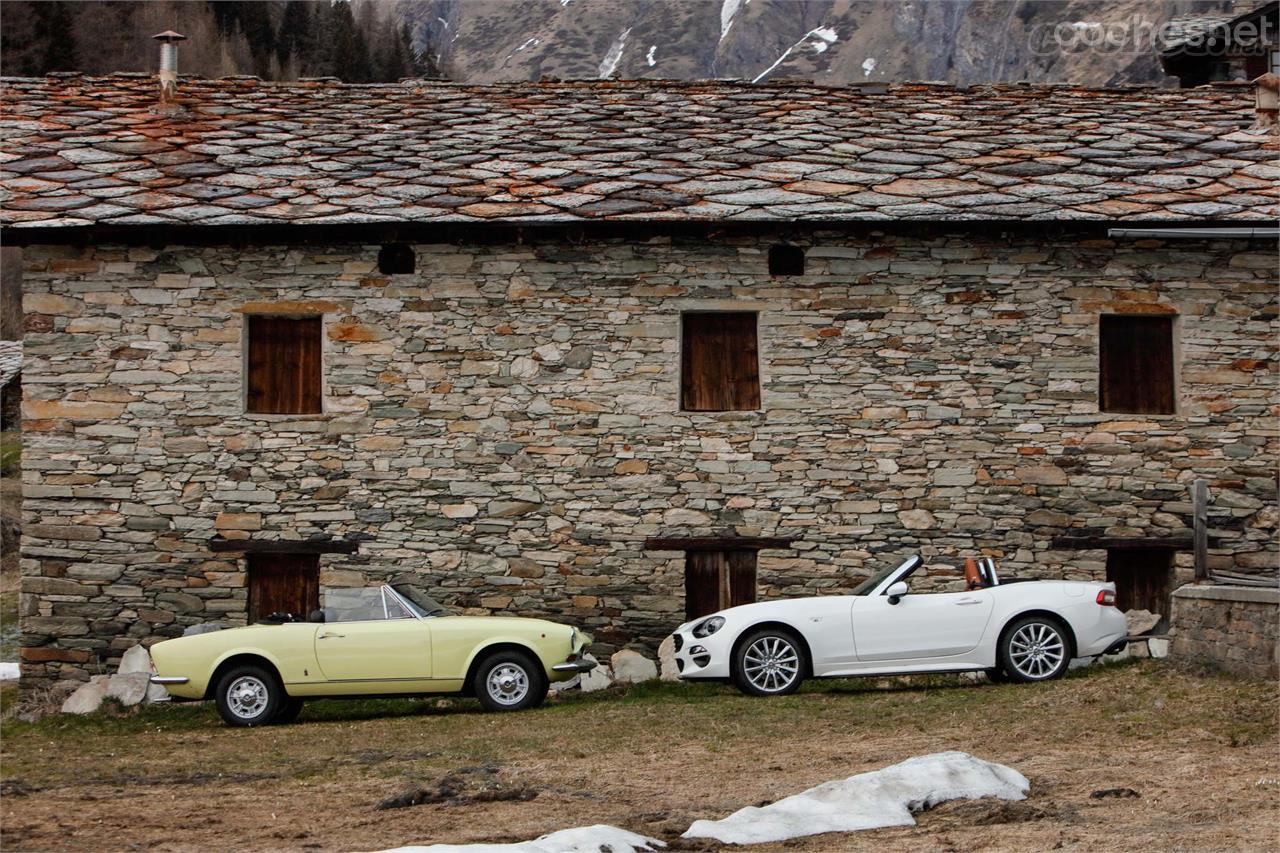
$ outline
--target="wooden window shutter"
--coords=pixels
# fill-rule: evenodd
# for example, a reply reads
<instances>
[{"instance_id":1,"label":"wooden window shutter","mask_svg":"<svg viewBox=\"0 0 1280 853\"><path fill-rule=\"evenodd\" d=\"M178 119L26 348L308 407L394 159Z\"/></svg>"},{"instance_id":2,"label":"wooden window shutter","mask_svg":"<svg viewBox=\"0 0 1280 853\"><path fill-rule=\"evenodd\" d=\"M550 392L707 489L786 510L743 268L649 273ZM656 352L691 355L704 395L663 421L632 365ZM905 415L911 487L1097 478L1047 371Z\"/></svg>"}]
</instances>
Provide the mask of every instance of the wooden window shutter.
<instances>
[{"instance_id":1,"label":"wooden window shutter","mask_svg":"<svg viewBox=\"0 0 1280 853\"><path fill-rule=\"evenodd\" d=\"M681 407L687 411L747 411L759 409L761 400L758 363L757 318L754 312L699 312L683 314L682 322Z\"/></svg>"},{"instance_id":2,"label":"wooden window shutter","mask_svg":"<svg viewBox=\"0 0 1280 853\"><path fill-rule=\"evenodd\" d=\"M1099 318L1099 374L1100 410L1106 412L1144 414L1170 414L1176 412L1174 358L1173 353L1173 318L1169 316L1141 316L1105 315Z\"/></svg>"},{"instance_id":3,"label":"wooden window shutter","mask_svg":"<svg viewBox=\"0 0 1280 853\"><path fill-rule=\"evenodd\" d=\"M252 413L305 414L322 412L322 319L318 317L304 317L248 316L247 377L247 410Z\"/></svg>"},{"instance_id":4,"label":"wooden window shutter","mask_svg":"<svg viewBox=\"0 0 1280 853\"><path fill-rule=\"evenodd\" d=\"M255 623L275 612L288 612L305 620L314 609L319 609L319 556L315 554L264 553L248 555L248 622Z\"/></svg>"},{"instance_id":5,"label":"wooden window shutter","mask_svg":"<svg viewBox=\"0 0 1280 853\"><path fill-rule=\"evenodd\" d=\"M751 603L756 600L757 571L757 552L752 550L713 551L700 550L686 552L685 573L686 619L691 620L730 607Z\"/></svg>"}]
</instances>

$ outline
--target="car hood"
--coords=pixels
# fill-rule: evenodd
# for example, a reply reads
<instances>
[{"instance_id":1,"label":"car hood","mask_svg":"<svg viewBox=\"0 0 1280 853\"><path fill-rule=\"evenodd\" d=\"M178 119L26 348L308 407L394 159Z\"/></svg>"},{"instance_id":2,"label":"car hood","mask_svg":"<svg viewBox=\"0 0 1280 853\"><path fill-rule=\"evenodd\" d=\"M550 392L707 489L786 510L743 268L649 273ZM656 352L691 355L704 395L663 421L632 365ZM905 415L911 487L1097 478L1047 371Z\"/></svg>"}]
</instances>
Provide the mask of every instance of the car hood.
<instances>
[{"instance_id":1,"label":"car hood","mask_svg":"<svg viewBox=\"0 0 1280 853\"><path fill-rule=\"evenodd\" d=\"M797 605L803 606L803 602L831 597L811 597L781 599L736 606L704 615L683 624L676 631L686 631L695 625L714 616L724 617L728 622L759 621L772 618L794 617ZM843 596L852 600L853 596Z\"/></svg>"}]
</instances>

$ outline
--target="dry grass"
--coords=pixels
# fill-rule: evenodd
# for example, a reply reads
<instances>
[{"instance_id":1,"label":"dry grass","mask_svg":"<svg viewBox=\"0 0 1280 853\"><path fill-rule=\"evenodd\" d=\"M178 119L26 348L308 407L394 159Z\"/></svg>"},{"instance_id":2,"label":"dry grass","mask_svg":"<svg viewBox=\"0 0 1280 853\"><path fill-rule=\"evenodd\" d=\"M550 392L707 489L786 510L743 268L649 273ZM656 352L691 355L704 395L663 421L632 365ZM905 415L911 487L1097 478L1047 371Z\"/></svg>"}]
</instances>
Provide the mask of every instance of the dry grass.
<instances>
[{"instance_id":1,"label":"dry grass","mask_svg":"<svg viewBox=\"0 0 1280 853\"><path fill-rule=\"evenodd\" d=\"M558 701L539 711L513 715L481 715L468 700L320 702L307 707L299 724L252 730L223 729L207 706L156 708L115 717L52 717L34 724L3 724L3 848L16 850L377 849L415 842L519 840L568 826L604 821L660 837L683 849L707 849L677 839L696 817L711 817L923 753L955 748L1014 766L1032 779L1032 795L1025 804L955 803L921 815L918 827L813 837L782 845L797 850L908 849L1268 849L1275 840L1280 793L1277 768L1276 687L1147 662L1094 670L1056 683L1026 686L973 685L956 678L814 683L796 696L761 702L717 686L650 685ZM481 787L422 805L378 811L379 802L414 789L442 790L462 778ZM1090 798L1093 790L1132 787L1138 798Z\"/></svg>"}]
</instances>

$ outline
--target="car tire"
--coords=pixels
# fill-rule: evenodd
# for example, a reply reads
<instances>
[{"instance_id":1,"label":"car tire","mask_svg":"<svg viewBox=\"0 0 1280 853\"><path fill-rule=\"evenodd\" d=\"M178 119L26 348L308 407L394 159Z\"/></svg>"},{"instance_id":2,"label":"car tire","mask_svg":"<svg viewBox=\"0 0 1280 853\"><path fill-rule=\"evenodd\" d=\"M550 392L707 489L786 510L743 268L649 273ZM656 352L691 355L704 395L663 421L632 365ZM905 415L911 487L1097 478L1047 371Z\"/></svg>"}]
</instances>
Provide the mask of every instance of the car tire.
<instances>
[{"instance_id":1,"label":"car tire","mask_svg":"<svg viewBox=\"0 0 1280 853\"><path fill-rule=\"evenodd\" d=\"M761 629L746 635L737 645L731 663L731 678L736 687L745 694L753 696L779 696L794 693L803 681L808 665L804 647L791 633L780 629Z\"/></svg>"},{"instance_id":2,"label":"car tire","mask_svg":"<svg viewBox=\"0 0 1280 853\"><path fill-rule=\"evenodd\" d=\"M471 686L474 694L486 711L500 712L517 711L535 707L545 699L548 686L548 681L540 663L527 653L511 650L503 650L487 656L476 669Z\"/></svg>"},{"instance_id":3,"label":"car tire","mask_svg":"<svg viewBox=\"0 0 1280 853\"><path fill-rule=\"evenodd\" d=\"M1001 635L999 652L1001 667L1011 681L1022 683L1044 681L1060 677L1066 672L1072 656L1071 641L1067 631L1058 620L1045 616L1029 616L1017 620L1010 624Z\"/></svg>"},{"instance_id":4,"label":"car tire","mask_svg":"<svg viewBox=\"0 0 1280 853\"><path fill-rule=\"evenodd\" d=\"M282 703L276 717L271 721L275 724L288 724L294 722L298 717L303 706L303 700L299 698L289 698Z\"/></svg>"},{"instance_id":5,"label":"car tire","mask_svg":"<svg viewBox=\"0 0 1280 853\"><path fill-rule=\"evenodd\" d=\"M288 699L287 695L274 674L259 666L246 665L234 667L221 676L215 689L215 700L219 714L228 725L239 727L261 726L273 722Z\"/></svg>"}]
</instances>

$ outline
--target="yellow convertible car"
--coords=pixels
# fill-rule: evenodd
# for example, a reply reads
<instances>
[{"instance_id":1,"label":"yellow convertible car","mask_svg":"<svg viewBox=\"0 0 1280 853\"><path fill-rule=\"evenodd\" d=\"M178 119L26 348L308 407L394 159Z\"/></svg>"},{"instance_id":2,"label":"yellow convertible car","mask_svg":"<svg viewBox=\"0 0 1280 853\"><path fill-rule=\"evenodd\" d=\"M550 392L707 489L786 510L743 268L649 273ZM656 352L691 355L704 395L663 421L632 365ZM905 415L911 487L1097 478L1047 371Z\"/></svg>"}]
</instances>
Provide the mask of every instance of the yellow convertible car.
<instances>
[{"instance_id":1,"label":"yellow convertible car","mask_svg":"<svg viewBox=\"0 0 1280 853\"><path fill-rule=\"evenodd\" d=\"M597 665L583 654L590 637L570 627L539 619L454 616L415 587L398 585L321 590L321 607L303 620L292 614L275 614L259 624L163 641L150 648L154 683L163 685L177 699L215 699L220 716L231 726L250 726L292 721L307 698L398 696L449 693L476 696L487 711L510 711L536 707L545 700L549 682L566 680Z\"/></svg>"}]
</instances>

